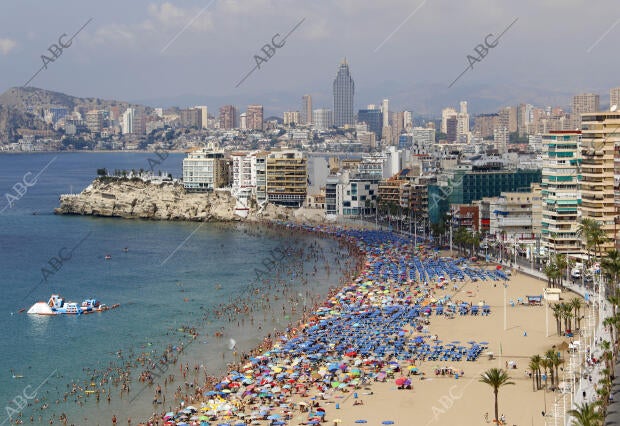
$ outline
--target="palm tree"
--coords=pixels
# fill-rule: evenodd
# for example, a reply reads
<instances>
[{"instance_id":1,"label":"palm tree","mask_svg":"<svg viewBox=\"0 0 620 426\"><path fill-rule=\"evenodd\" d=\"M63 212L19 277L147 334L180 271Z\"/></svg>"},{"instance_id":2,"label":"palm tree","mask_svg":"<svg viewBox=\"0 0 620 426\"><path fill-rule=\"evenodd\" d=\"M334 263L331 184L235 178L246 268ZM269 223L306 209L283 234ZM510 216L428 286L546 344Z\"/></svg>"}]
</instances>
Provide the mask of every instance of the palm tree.
<instances>
[{"instance_id":1,"label":"palm tree","mask_svg":"<svg viewBox=\"0 0 620 426\"><path fill-rule=\"evenodd\" d=\"M536 380L536 388L537 390L541 388L541 363L542 357L541 359L540 355L537 354L530 357L530 363L535 367L535 371L533 369L533 373L535 372Z\"/></svg>"},{"instance_id":2,"label":"palm tree","mask_svg":"<svg viewBox=\"0 0 620 426\"><path fill-rule=\"evenodd\" d=\"M557 352L553 349L549 349L545 354L545 358L549 361L549 365L551 376L551 385L554 386L559 384L559 376L558 367L565 362L560 358Z\"/></svg>"},{"instance_id":3,"label":"palm tree","mask_svg":"<svg viewBox=\"0 0 620 426\"><path fill-rule=\"evenodd\" d=\"M585 246L588 252L588 264L591 264L591 249L595 247L593 237L598 234L598 230L600 230L600 224L596 220L588 218L583 218L580 223L577 230L577 236L581 237L585 242Z\"/></svg>"},{"instance_id":4,"label":"palm tree","mask_svg":"<svg viewBox=\"0 0 620 426\"><path fill-rule=\"evenodd\" d=\"M556 264L552 262L551 262L544 266L543 272L544 272L548 279L548 285L551 287L555 287L555 281L558 275L559 271Z\"/></svg>"},{"instance_id":5,"label":"palm tree","mask_svg":"<svg viewBox=\"0 0 620 426\"><path fill-rule=\"evenodd\" d=\"M510 381L510 378L504 369L492 368L482 373L479 381L487 384L492 387L494 396L494 406L495 420L497 421L499 417L498 402L498 393L500 388L506 385L514 385L515 383Z\"/></svg>"},{"instance_id":6,"label":"palm tree","mask_svg":"<svg viewBox=\"0 0 620 426\"><path fill-rule=\"evenodd\" d=\"M606 257L601 260L601 268L604 273L610 278L611 283L611 287L615 295L618 291L618 279L620 276L620 253L617 249L613 249L607 252Z\"/></svg>"},{"instance_id":7,"label":"palm tree","mask_svg":"<svg viewBox=\"0 0 620 426\"><path fill-rule=\"evenodd\" d=\"M561 280L564 276L564 270L565 272L568 264L566 259L566 255L562 254L556 254L554 263L560 274L560 282L562 281Z\"/></svg>"},{"instance_id":8,"label":"palm tree","mask_svg":"<svg viewBox=\"0 0 620 426\"><path fill-rule=\"evenodd\" d=\"M573 426L597 426L601 425L603 418L600 413L596 411L595 406L585 403L583 404L577 404L577 409L572 409L567 412L569 416L574 418L571 424Z\"/></svg>"},{"instance_id":9,"label":"palm tree","mask_svg":"<svg viewBox=\"0 0 620 426\"><path fill-rule=\"evenodd\" d=\"M569 303L571 307L572 307L574 311L575 325L575 329L579 329L580 327L580 311L583 306L583 302L581 298L577 297L574 297Z\"/></svg>"},{"instance_id":10,"label":"palm tree","mask_svg":"<svg viewBox=\"0 0 620 426\"><path fill-rule=\"evenodd\" d=\"M557 333L559 337L561 334L561 330L562 310L560 304L553 304L552 307L553 315L556 320L556 323Z\"/></svg>"},{"instance_id":11,"label":"palm tree","mask_svg":"<svg viewBox=\"0 0 620 426\"><path fill-rule=\"evenodd\" d=\"M561 309L564 320L565 330L572 330L571 324L571 320L573 317L572 311L572 307L568 304L564 303L561 303Z\"/></svg>"},{"instance_id":12,"label":"palm tree","mask_svg":"<svg viewBox=\"0 0 620 426\"><path fill-rule=\"evenodd\" d=\"M535 357L531 357L528 366L531 372L533 391L537 391L538 373L540 369L539 363L533 359Z\"/></svg>"}]
</instances>

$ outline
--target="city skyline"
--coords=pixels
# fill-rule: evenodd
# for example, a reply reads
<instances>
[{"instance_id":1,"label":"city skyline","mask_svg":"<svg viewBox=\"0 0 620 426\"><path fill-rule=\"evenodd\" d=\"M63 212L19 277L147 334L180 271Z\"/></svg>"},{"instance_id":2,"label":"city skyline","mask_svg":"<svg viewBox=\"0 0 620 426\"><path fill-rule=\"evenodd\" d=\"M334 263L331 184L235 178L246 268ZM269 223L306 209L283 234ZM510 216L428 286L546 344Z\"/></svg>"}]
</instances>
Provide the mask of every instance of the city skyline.
<instances>
[{"instance_id":1,"label":"city skyline","mask_svg":"<svg viewBox=\"0 0 620 426\"><path fill-rule=\"evenodd\" d=\"M442 106L467 99L473 114L520 102L570 106L570 97L577 93L601 93L601 105L608 104L607 88L618 86L613 55L608 54L618 30L612 0L603 0L598 8L548 1L489 8L482 0L451 7L451 13L443 13L448 0L415 4L394 0L388 9L372 2L343 2L330 6L330 14L324 14L325 4L294 4L289 1L264 0L245 5L235 1L211 1L192 6L177 2L137 2L123 6L123 13L118 13L119 3L113 1L102 5L72 5L72 16L59 14L63 4L41 5L28 0L4 12L0 36L0 72L3 76L0 92L26 83L41 66L43 54L52 60L28 85L79 96L122 100L154 106L233 105L264 104L266 117L277 111L296 110L303 93L312 95L315 108L329 108L334 64L346 56L355 72L357 88L355 110L388 97L394 110L411 110L421 115L437 114ZM490 33L497 35L518 17L518 21L450 90L448 85L468 63L468 58ZM267 60L239 88L234 87L238 78L256 63L256 54ZM575 60L570 68L564 67L559 59L569 56ZM303 24L283 42L283 37L303 18ZM59 57L54 57L47 48L64 43L65 48L51 48ZM69 43L68 39L86 25Z\"/></svg>"}]
</instances>

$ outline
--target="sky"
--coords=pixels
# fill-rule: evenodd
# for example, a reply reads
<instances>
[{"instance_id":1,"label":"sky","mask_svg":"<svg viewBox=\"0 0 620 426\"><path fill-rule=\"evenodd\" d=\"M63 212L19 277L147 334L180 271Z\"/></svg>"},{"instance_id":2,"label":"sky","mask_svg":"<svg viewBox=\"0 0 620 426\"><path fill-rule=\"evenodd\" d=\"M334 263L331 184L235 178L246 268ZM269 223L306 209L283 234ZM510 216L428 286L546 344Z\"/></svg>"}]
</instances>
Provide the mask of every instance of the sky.
<instances>
[{"instance_id":1,"label":"sky","mask_svg":"<svg viewBox=\"0 0 620 426\"><path fill-rule=\"evenodd\" d=\"M539 106L550 105L569 106L571 95L588 92L600 93L602 105L607 103L609 88L620 86L620 57L616 43L620 36L620 2L616 0L333 0L170 0L166 1L128 0L83 1L75 0L6 0L0 3L0 94L11 87L22 86L41 69L28 85L82 97L95 97L143 103L156 107L206 105L215 116L220 105L232 103L242 108L251 103L264 104L267 116L301 108L301 95L312 94L315 108L332 108L332 83L341 59L347 58L355 84L355 109L389 98L391 109L409 109L417 115L438 115L442 107L457 106L459 101L468 100L470 112L493 112L503 106L525 102Z\"/></svg>"}]
</instances>

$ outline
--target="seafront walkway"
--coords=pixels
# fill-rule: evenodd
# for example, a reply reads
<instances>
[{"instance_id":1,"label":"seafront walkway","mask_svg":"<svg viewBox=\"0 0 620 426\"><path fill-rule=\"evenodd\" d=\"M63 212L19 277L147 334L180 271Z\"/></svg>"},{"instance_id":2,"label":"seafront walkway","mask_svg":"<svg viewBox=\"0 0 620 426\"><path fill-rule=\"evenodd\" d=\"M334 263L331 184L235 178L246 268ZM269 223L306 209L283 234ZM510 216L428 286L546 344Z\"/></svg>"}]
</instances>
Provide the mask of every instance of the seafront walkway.
<instances>
[{"instance_id":1,"label":"seafront walkway","mask_svg":"<svg viewBox=\"0 0 620 426\"><path fill-rule=\"evenodd\" d=\"M595 402L597 396L596 391L597 384L603 376L602 372L605 368L605 363L602 361L595 364L588 363L589 358L602 359L603 351L600 346L601 341L610 341L610 332L603 325L603 321L611 312L611 305L604 294L596 294L592 288L565 281L563 285L564 289L572 292L588 300L589 308L584 317L585 327L580 331L580 335L573 338L580 341L579 350L570 354L563 367L565 375L564 382L575 383L567 401L566 394L556 392L555 409L549 409L546 418L547 424L558 424L560 417L565 425L571 424L571 419L564 413L579 404ZM516 267L516 271L538 278L546 282L547 278L544 273L530 267L520 264ZM620 421L620 401L615 405L614 413ZM614 392L620 391L620 384L616 378ZM620 424L619 421L605 424Z\"/></svg>"}]
</instances>

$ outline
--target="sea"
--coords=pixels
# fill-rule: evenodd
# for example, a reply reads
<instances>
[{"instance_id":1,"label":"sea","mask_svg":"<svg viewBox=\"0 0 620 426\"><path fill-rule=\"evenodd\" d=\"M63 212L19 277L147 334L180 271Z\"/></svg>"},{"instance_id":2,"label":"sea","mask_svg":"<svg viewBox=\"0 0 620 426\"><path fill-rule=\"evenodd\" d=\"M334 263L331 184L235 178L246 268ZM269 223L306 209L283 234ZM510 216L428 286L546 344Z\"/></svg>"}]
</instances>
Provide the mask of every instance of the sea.
<instances>
[{"instance_id":1,"label":"sea","mask_svg":"<svg viewBox=\"0 0 620 426\"><path fill-rule=\"evenodd\" d=\"M254 347L275 330L283 330L315 302L324 298L330 288L340 284L349 265L333 261L347 258L347 250L335 241L310 234L289 234L273 228L233 224L188 223L54 215L61 194L78 193L89 185L101 167L109 171L150 169L177 177L181 175L183 154L172 153L163 159L152 153L37 153L0 155L0 333L3 343L0 353L0 424L63 424L59 416L64 415L67 424L84 425L110 424L113 414L123 423L131 417L134 423L175 407L174 390L189 386L203 374L221 375L227 363L238 360L238 354ZM142 353L156 360L167 346L172 346L180 361L155 382L173 374L176 382L164 389L168 401L153 404L153 387L138 380L140 368L136 361ZM94 297L109 306L119 304L118 308L100 313L77 316L38 316L25 313L34 302L47 302L52 293L77 302ZM128 394L110 380L101 385L101 372L130 371ZM213 313L232 300L247 303L248 315L235 317L229 312ZM189 367L188 378L181 377L183 363ZM93 389L105 389L98 402Z\"/></svg>"}]
</instances>

